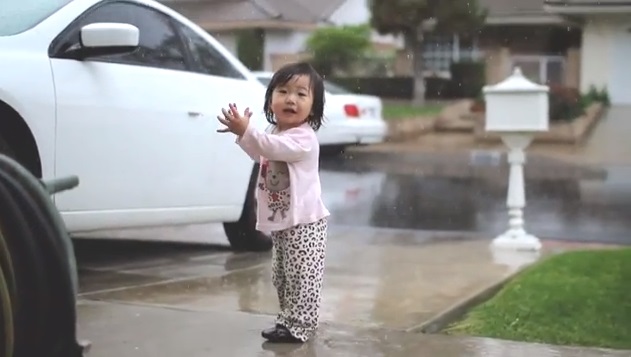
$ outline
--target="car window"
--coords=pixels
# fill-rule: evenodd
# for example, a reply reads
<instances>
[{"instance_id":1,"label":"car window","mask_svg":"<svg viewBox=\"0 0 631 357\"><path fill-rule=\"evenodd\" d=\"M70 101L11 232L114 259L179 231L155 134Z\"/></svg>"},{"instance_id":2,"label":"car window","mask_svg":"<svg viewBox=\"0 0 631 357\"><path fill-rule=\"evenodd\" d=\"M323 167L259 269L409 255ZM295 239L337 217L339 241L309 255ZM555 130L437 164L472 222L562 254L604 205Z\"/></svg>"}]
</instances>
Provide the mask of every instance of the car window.
<instances>
[{"instance_id":1,"label":"car window","mask_svg":"<svg viewBox=\"0 0 631 357\"><path fill-rule=\"evenodd\" d=\"M176 25L181 32L184 40L188 46L195 65L195 71L200 73L217 76L232 78L244 79L245 77L210 43L188 26L177 23Z\"/></svg>"},{"instance_id":2,"label":"car window","mask_svg":"<svg viewBox=\"0 0 631 357\"><path fill-rule=\"evenodd\" d=\"M178 70L188 70L184 46L165 14L144 6L123 2L116 2L103 5L93 10L80 20L66 44L62 47L62 51L79 45L80 31L81 27L91 23L108 22L127 23L139 28L139 48L130 53L113 55L106 55L89 59L93 61L104 61Z\"/></svg>"},{"instance_id":3,"label":"car window","mask_svg":"<svg viewBox=\"0 0 631 357\"><path fill-rule=\"evenodd\" d=\"M271 81L271 77L257 77L257 78L263 85L268 86Z\"/></svg>"},{"instance_id":4,"label":"car window","mask_svg":"<svg viewBox=\"0 0 631 357\"><path fill-rule=\"evenodd\" d=\"M45 19L56 12L67 4L73 0L21 0L19 1L2 1L0 16L0 36L9 36L21 33L35 26Z\"/></svg>"},{"instance_id":5,"label":"car window","mask_svg":"<svg viewBox=\"0 0 631 357\"><path fill-rule=\"evenodd\" d=\"M353 93L348 90L338 85L328 81L324 81L325 90L332 94L351 94Z\"/></svg>"}]
</instances>

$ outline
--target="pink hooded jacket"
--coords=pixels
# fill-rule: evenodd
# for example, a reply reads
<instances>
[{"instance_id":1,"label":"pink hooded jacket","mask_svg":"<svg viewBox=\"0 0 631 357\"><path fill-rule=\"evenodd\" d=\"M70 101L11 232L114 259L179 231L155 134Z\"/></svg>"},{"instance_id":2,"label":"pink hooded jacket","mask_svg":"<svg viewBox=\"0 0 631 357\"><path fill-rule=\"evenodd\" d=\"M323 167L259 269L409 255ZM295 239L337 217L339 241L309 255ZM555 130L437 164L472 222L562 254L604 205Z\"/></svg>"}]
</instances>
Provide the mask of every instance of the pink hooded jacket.
<instances>
[{"instance_id":1,"label":"pink hooded jacket","mask_svg":"<svg viewBox=\"0 0 631 357\"><path fill-rule=\"evenodd\" d=\"M319 172L319 144L315 131L306 123L300 126L278 133L268 133L260 131L249 125L245 132L236 142L251 158L261 164L257 182L256 195L258 204L257 213L257 229L266 233L284 230L302 224L306 224L315 222L330 215L321 198L321 186Z\"/></svg>"}]
</instances>

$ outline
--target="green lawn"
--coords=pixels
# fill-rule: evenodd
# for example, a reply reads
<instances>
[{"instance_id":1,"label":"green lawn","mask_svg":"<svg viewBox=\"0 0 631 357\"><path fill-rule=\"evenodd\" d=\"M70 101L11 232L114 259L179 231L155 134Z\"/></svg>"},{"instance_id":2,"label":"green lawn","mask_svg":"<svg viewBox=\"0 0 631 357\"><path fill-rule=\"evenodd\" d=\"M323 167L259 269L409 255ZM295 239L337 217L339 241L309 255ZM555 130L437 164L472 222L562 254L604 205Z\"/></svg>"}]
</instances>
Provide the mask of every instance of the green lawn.
<instances>
[{"instance_id":1,"label":"green lawn","mask_svg":"<svg viewBox=\"0 0 631 357\"><path fill-rule=\"evenodd\" d=\"M530 342L538 342L562 345L573 345L631 349L631 249L619 250L577 251L554 256L528 268L507 285L491 300L473 309L463 321L457 322L444 331L450 334L464 334Z\"/></svg>"},{"instance_id":2,"label":"green lawn","mask_svg":"<svg viewBox=\"0 0 631 357\"><path fill-rule=\"evenodd\" d=\"M421 116L434 116L439 114L443 107L443 105L435 104L429 104L422 106L414 106L410 104L384 104L383 109L383 117L386 119L394 119L411 118Z\"/></svg>"}]
</instances>

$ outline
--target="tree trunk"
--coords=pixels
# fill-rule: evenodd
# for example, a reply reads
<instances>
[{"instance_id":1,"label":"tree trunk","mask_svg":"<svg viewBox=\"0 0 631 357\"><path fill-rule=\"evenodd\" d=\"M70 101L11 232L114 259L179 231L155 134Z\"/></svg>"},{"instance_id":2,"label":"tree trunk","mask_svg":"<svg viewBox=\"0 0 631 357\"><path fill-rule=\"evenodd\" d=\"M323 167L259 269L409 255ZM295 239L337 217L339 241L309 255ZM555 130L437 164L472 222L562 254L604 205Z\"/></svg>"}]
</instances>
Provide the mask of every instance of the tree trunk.
<instances>
[{"instance_id":1,"label":"tree trunk","mask_svg":"<svg viewBox=\"0 0 631 357\"><path fill-rule=\"evenodd\" d=\"M423 37L421 33L408 33L405 39L405 44L407 51L412 57L414 84L414 94L412 102L415 105L419 106L425 104L425 82L423 74L424 69L423 56Z\"/></svg>"}]
</instances>

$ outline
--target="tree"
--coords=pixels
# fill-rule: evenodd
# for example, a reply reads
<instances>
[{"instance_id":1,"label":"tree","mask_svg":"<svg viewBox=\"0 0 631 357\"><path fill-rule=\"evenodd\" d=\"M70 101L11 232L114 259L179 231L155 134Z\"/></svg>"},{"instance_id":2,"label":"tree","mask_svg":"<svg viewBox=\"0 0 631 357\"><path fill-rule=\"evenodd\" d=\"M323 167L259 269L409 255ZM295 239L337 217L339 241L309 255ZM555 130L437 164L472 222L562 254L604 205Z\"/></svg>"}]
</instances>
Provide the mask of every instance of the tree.
<instances>
[{"instance_id":1,"label":"tree","mask_svg":"<svg viewBox=\"0 0 631 357\"><path fill-rule=\"evenodd\" d=\"M237 37L237 56L242 63L251 70L262 70L264 67L263 59L264 49L264 31L261 29L246 29L238 32Z\"/></svg>"},{"instance_id":2,"label":"tree","mask_svg":"<svg viewBox=\"0 0 631 357\"><path fill-rule=\"evenodd\" d=\"M359 58L363 55L370 45L370 26L364 25L357 26L334 26L321 28L315 31L310 37L307 42L307 47L312 55L312 62L322 75L330 75L336 70L346 70Z\"/></svg>"},{"instance_id":3,"label":"tree","mask_svg":"<svg viewBox=\"0 0 631 357\"><path fill-rule=\"evenodd\" d=\"M381 34L401 34L404 39L406 50L412 57L414 76L414 104L423 104L425 95L425 85L423 75L424 64L422 59L423 43L424 34L430 32L448 34L467 34L478 32L484 24L487 13L486 9L481 9L477 0L371 0L371 24L374 29Z\"/></svg>"}]
</instances>

